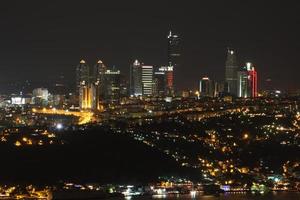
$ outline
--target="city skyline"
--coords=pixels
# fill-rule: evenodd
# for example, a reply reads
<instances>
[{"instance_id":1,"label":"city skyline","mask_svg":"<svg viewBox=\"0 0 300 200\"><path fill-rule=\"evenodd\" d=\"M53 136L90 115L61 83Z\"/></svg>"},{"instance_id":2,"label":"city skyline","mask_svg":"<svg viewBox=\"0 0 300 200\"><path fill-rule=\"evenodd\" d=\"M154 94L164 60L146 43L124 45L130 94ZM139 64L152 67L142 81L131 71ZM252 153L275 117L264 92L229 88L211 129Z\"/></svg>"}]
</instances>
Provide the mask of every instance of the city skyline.
<instances>
[{"instance_id":1,"label":"city skyline","mask_svg":"<svg viewBox=\"0 0 300 200\"><path fill-rule=\"evenodd\" d=\"M126 199L146 200L155 199L166 199L191 200L195 199L228 200L264 199L273 200L300 200L300 87L298 55L300 51L299 3L282 2L250 1L181 1L177 0L151 1L132 0L128 1L75 1L65 0L39 1L35 0L19 1L3 1L0 8L0 136L1 166L0 199L38 199L42 200L67 199L103 199L107 200Z\"/></svg>"},{"instance_id":2,"label":"city skyline","mask_svg":"<svg viewBox=\"0 0 300 200\"><path fill-rule=\"evenodd\" d=\"M201 8L191 5L166 2L160 4L154 3L143 5L134 1L130 3L114 5L110 3L99 4L94 2L82 5L75 3L69 9L69 4L56 2L42 6L37 4L34 9L30 8L35 2L31 1L15 9L17 16L9 16L16 6L7 2L1 15L2 19L2 63L1 92L5 92L7 83L21 81L43 82L46 76L48 81L54 80L61 75L65 76L68 82L74 81L73 70L79 60L84 58L89 64L96 63L99 59L111 66L115 65L129 78L129 65L137 58L147 64L157 66L164 64L167 56L166 37L170 29L182 37L182 65L179 71L178 79L180 84L176 84L180 89L197 88L199 79L206 75L220 82L223 78L226 55L225 50L229 47L236 49L240 66L245 62L253 62L260 74L259 81L262 89L266 86L265 79L272 79L273 88L284 89L297 89L299 84L297 76L298 70L297 53L299 45L296 36L299 31L294 25L299 17L295 15L298 5L287 5L260 3L255 2L242 4L230 1L220 2L220 6L216 7L211 3L204 2ZM133 10L132 14L121 17L126 10ZM169 7L174 11L167 14L163 11ZM208 13L209 8L215 8L213 13ZM103 8L103 12L95 12L98 8ZM252 13L255 9L255 16L247 13ZM20 73L15 73L16 68ZM272 13L278 13L275 17ZM277 78L280 72L281 78Z\"/></svg>"}]
</instances>

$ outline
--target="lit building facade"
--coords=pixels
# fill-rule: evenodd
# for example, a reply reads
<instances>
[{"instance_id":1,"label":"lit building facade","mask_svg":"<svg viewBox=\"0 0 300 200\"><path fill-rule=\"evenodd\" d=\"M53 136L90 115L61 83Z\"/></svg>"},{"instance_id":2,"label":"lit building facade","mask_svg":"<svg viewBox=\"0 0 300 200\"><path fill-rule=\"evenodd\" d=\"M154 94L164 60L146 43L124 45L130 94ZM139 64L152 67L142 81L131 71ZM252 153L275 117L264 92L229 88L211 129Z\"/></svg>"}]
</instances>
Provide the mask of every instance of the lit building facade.
<instances>
[{"instance_id":1,"label":"lit building facade","mask_svg":"<svg viewBox=\"0 0 300 200\"><path fill-rule=\"evenodd\" d=\"M167 95L173 95L174 93L174 71L175 71L177 67L179 67L181 53L180 48L180 37L177 35L172 33L172 31L170 31L167 37L168 45L167 47L168 67L169 65L167 73L166 71L168 89L170 90Z\"/></svg>"},{"instance_id":2,"label":"lit building facade","mask_svg":"<svg viewBox=\"0 0 300 200\"><path fill-rule=\"evenodd\" d=\"M153 66L150 66L142 65L142 94L146 96L151 96L153 93Z\"/></svg>"},{"instance_id":3,"label":"lit building facade","mask_svg":"<svg viewBox=\"0 0 300 200\"><path fill-rule=\"evenodd\" d=\"M77 90L75 91L79 92L81 86L84 86L89 84L90 80L90 71L89 67L86 63L85 60L81 60L79 64L78 66L77 64L76 71L76 84ZM80 94L79 95L80 97Z\"/></svg>"},{"instance_id":4,"label":"lit building facade","mask_svg":"<svg viewBox=\"0 0 300 200\"><path fill-rule=\"evenodd\" d=\"M101 60L99 60L94 66L93 68L92 81L95 86L97 91L97 95L98 95L100 99L102 99L104 98L105 84L105 73L107 69L107 68Z\"/></svg>"},{"instance_id":5,"label":"lit building facade","mask_svg":"<svg viewBox=\"0 0 300 200\"><path fill-rule=\"evenodd\" d=\"M258 85L257 72L253 66L249 69L248 73L249 72L250 83L251 87L251 97L258 97Z\"/></svg>"},{"instance_id":6,"label":"lit building facade","mask_svg":"<svg viewBox=\"0 0 300 200\"><path fill-rule=\"evenodd\" d=\"M238 71L237 75L238 73L238 89L237 87L238 93L238 97L241 97L246 98L250 97L250 93L248 79L248 71L244 69L240 71Z\"/></svg>"},{"instance_id":7,"label":"lit building facade","mask_svg":"<svg viewBox=\"0 0 300 200\"><path fill-rule=\"evenodd\" d=\"M47 88L37 88L33 90L32 95L32 100L33 104L47 105L48 103L49 97L49 93Z\"/></svg>"},{"instance_id":8,"label":"lit building facade","mask_svg":"<svg viewBox=\"0 0 300 200\"><path fill-rule=\"evenodd\" d=\"M159 70L160 68L154 72L153 81L153 95L156 96L160 96L160 97L165 95L166 81L166 76L165 71L161 71Z\"/></svg>"},{"instance_id":9,"label":"lit building facade","mask_svg":"<svg viewBox=\"0 0 300 200\"><path fill-rule=\"evenodd\" d=\"M114 102L119 100L120 96L120 84L121 86L120 77L120 70L115 69L115 67L111 68L113 69L107 69L105 72L105 83L104 96L104 100L107 101Z\"/></svg>"},{"instance_id":10,"label":"lit building facade","mask_svg":"<svg viewBox=\"0 0 300 200\"><path fill-rule=\"evenodd\" d=\"M84 60L81 60L79 64L76 68L76 84L78 93L79 103L79 108L85 110L85 109L92 110L97 110L99 107L99 83L97 74L93 73L96 72L90 73L91 70ZM95 70L96 66L94 69Z\"/></svg>"},{"instance_id":11,"label":"lit building facade","mask_svg":"<svg viewBox=\"0 0 300 200\"><path fill-rule=\"evenodd\" d=\"M231 49L228 49L227 52L227 56L225 66L225 92L235 96L237 95L237 84L238 86L237 79L237 72L239 68L238 66L237 58L235 50Z\"/></svg>"},{"instance_id":12,"label":"lit building facade","mask_svg":"<svg viewBox=\"0 0 300 200\"><path fill-rule=\"evenodd\" d=\"M90 80L90 71L89 67L85 61L86 60L81 60L79 64L76 68L76 93L78 94L79 104L80 109L87 109L88 107L88 94L87 96Z\"/></svg>"},{"instance_id":13,"label":"lit building facade","mask_svg":"<svg viewBox=\"0 0 300 200\"><path fill-rule=\"evenodd\" d=\"M141 96L143 93L142 73L142 67L141 63L137 60L135 60L133 64L130 67L130 95L135 96Z\"/></svg>"},{"instance_id":14,"label":"lit building facade","mask_svg":"<svg viewBox=\"0 0 300 200\"><path fill-rule=\"evenodd\" d=\"M210 80L208 77L204 77L200 80L199 87L199 92L201 97L215 97L216 90L216 86L214 82L215 81Z\"/></svg>"},{"instance_id":15,"label":"lit building facade","mask_svg":"<svg viewBox=\"0 0 300 200\"><path fill-rule=\"evenodd\" d=\"M165 95L168 96L174 96L174 81L173 77L174 73L174 67L172 66L163 66L159 68L160 73L161 72L164 72L165 78L164 84L165 90L164 88L165 92Z\"/></svg>"},{"instance_id":16,"label":"lit building facade","mask_svg":"<svg viewBox=\"0 0 300 200\"><path fill-rule=\"evenodd\" d=\"M254 67L253 68L253 64L248 62L239 72L238 70L238 87L237 89L238 97L246 98L253 97L257 97L258 93L257 92L257 73Z\"/></svg>"},{"instance_id":17,"label":"lit building facade","mask_svg":"<svg viewBox=\"0 0 300 200\"><path fill-rule=\"evenodd\" d=\"M82 95L80 95L79 103L80 109L92 109L93 101L93 89L95 88L91 86L93 85L83 85L85 86L81 86L79 90L81 90L78 92Z\"/></svg>"}]
</instances>

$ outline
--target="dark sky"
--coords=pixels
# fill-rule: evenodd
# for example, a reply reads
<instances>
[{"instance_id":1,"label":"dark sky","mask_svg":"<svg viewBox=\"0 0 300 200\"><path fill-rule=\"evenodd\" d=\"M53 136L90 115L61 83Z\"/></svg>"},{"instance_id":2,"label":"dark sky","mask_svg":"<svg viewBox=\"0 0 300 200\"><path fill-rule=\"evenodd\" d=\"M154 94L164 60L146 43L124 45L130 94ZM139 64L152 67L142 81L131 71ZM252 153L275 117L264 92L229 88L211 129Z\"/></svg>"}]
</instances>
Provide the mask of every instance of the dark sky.
<instances>
[{"instance_id":1,"label":"dark sky","mask_svg":"<svg viewBox=\"0 0 300 200\"><path fill-rule=\"evenodd\" d=\"M264 80L271 77L273 86L280 89L299 88L300 84L299 72L300 54L300 4L283 1L276 3L272 1L246 1L242 0L238 1L223 0L195 1L190 0L172 1L163 0L157 1L135 1L89 0L77 2L73 0L49 1L28 1L2 1L0 9L0 85L2 92L7 83L21 82L26 80L43 83L54 81L60 74L64 74L68 82L74 81L74 68L82 58L92 65L99 59L103 60L108 66L116 65L124 74L128 74L130 62L137 58L147 64L162 65L166 63L166 36L170 28L175 31L182 37L182 65L176 76L177 85L181 88L197 88L200 77L207 75L213 79L223 80L226 47L230 46L237 49L239 61L243 63L247 61L253 62L259 74L260 86L264 88Z\"/></svg>"}]
</instances>

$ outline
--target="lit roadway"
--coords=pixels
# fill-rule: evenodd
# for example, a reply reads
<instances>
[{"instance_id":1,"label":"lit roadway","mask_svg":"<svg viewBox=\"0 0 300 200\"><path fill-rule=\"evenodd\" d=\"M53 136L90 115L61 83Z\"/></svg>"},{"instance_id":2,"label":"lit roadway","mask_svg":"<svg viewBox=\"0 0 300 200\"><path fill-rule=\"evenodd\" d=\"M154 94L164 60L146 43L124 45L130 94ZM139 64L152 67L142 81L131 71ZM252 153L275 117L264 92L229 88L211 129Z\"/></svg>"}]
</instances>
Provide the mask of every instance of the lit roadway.
<instances>
[{"instance_id":1,"label":"lit roadway","mask_svg":"<svg viewBox=\"0 0 300 200\"><path fill-rule=\"evenodd\" d=\"M35 113L45 114L54 115L71 115L79 118L78 124L80 125L89 123L93 121L94 121L94 113L90 111L75 111L63 110L52 108L54 109L45 109L47 108L39 109L35 109L35 107L32 111Z\"/></svg>"}]
</instances>

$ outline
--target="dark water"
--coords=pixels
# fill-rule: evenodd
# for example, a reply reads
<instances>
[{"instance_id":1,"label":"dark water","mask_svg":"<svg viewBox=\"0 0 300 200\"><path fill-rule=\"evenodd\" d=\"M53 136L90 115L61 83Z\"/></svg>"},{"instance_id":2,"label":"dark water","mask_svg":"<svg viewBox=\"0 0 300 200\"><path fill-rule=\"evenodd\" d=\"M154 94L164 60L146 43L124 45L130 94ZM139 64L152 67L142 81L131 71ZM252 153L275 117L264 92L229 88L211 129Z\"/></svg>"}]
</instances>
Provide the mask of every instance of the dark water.
<instances>
[{"instance_id":1,"label":"dark water","mask_svg":"<svg viewBox=\"0 0 300 200\"><path fill-rule=\"evenodd\" d=\"M220 195L219 197L209 196L198 196L194 197L194 198L189 195L179 196L173 196L165 197L161 196L153 197L147 197L131 198L131 200L149 200L153 199L160 200L158 199L175 200L300 200L300 193L295 193L281 192L279 193L273 193L266 195L261 195L241 194L228 194Z\"/></svg>"}]
</instances>

